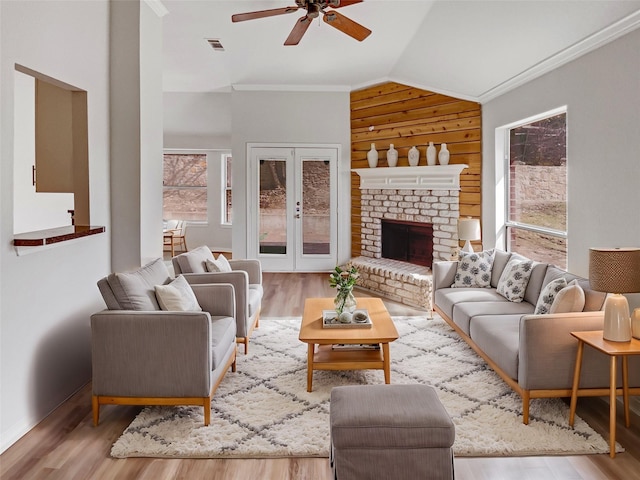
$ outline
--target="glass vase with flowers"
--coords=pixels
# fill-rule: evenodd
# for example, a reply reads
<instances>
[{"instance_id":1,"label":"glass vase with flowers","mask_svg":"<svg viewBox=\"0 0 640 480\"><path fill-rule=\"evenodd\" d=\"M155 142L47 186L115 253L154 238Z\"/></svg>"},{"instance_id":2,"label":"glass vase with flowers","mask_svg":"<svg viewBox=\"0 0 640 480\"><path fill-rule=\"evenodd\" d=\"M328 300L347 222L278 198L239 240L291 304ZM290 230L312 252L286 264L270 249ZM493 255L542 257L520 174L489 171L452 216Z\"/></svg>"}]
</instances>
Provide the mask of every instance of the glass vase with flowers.
<instances>
[{"instance_id":1,"label":"glass vase with flowers","mask_svg":"<svg viewBox=\"0 0 640 480\"><path fill-rule=\"evenodd\" d=\"M352 313L356 307L356 300L353 294L353 289L359 275L357 269L353 267L346 269L336 266L334 270L330 275L329 283L332 288L336 288L337 292L334 301L334 307L336 312L340 314L344 312Z\"/></svg>"}]
</instances>

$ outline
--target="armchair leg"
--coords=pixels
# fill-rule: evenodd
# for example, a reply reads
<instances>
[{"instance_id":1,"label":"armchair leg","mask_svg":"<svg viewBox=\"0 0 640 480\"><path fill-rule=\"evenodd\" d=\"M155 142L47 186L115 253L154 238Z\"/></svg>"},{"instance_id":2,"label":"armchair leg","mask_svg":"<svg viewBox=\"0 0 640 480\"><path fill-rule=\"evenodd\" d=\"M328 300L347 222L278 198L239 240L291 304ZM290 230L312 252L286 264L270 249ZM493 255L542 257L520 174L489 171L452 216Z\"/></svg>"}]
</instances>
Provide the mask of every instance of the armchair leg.
<instances>
[{"instance_id":1,"label":"armchair leg","mask_svg":"<svg viewBox=\"0 0 640 480\"><path fill-rule=\"evenodd\" d=\"M203 406L204 410L204 425L207 426L210 424L211 410L211 397L205 397Z\"/></svg>"},{"instance_id":2,"label":"armchair leg","mask_svg":"<svg viewBox=\"0 0 640 480\"><path fill-rule=\"evenodd\" d=\"M239 344L243 344L244 346L244 350L245 356L248 352L248 348L249 340L248 336L246 337L238 337L236 338L236 342Z\"/></svg>"},{"instance_id":3,"label":"armchair leg","mask_svg":"<svg viewBox=\"0 0 640 480\"><path fill-rule=\"evenodd\" d=\"M523 424L528 425L529 421L530 396L529 391L530 390L524 390L522 394L523 408Z\"/></svg>"},{"instance_id":4,"label":"armchair leg","mask_svg":"<svg viewBox=\"0 0 640 480\"><path fill-rule=\"evenodd\" d=\"M98 397L94 394L92 397L92 410L93 422L94 426L98 426L99 422L99 418L100 406Z\"/></svg>"}]
</instances>

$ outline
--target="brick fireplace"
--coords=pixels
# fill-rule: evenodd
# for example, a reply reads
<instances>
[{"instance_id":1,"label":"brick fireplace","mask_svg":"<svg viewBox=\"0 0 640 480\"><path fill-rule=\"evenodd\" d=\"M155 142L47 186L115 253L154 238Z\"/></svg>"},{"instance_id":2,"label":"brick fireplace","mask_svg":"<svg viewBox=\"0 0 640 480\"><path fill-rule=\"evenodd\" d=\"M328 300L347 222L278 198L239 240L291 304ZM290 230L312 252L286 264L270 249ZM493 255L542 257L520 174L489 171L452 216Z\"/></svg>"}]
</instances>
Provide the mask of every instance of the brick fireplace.
<instances>
[{"instance_id":1,"label":"brick fireplace","mask_svg":"<svg viewBox=\"0 0 640 480\"><path fill-rule=\"evenodd\" d=\"M459 192L460 188L459 175L466 165L449 165L443 166L408 167L361 169L354 170L361 176L361 201L362 243L361 256L376 258L382 258L382 220L389 220L411 222L416 224L431 225L433 229L433 259L450 259L452 249L458 248L457 221L459 217Z\"/></svg>"},{"instance_id":2,"label":"brick fireplace","mask_svg":"<svg viewBox=\"0 0 640 480\"><path fill-rule=\"evenodd\" d=\"M357 267L361 275L358 285L406 304L431 310L431 266L433 260L446 260L451 258L451 251L458 248L457 221L459 217L460 172L468 166L456 164L443 166L367 168L354 170L360 177L361 201L361 255L348 263ZM431 257L408 261L396 258L383 258L383 222L397 225L402 224L429 232L431 240L424 240L427 245L414 247L420 249L418 257Z\"/></svg>"}]
</instances>

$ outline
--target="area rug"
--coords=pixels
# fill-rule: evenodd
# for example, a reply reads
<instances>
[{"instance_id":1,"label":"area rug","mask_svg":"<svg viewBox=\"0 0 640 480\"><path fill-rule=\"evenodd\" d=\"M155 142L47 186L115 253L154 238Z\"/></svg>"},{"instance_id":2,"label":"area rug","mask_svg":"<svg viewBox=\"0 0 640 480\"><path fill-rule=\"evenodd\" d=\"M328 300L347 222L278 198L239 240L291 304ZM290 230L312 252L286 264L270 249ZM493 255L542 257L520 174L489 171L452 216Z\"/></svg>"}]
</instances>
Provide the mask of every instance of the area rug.
<instances>
[{"instance_id":1,"label":"area rug","mask_svg":"<svg viewBox=\"0 0 640 480\"><path fill-rule=\"evenodd\" d=\"M239 354L237 373L228 372L212 400L211 425L204 427L201 407L148 407L143 409L112 447L111 455L115 457L234 458L306 457L329 457L329 398L332 387L343 385L384 383L383 371L314 371L313 392L306 392L306 362L307 346L298 340L300 318L279 319L263 318L252 336L248 355ZM390 345L392 369L391 380L394 384L424 383L435 386L440 399L455 423L455 456L498 456L563 455L609 453L608 443L578 416L573 429L568 426L569 408L561 399L535 399L531 401L529 425L522 425L522 400L457 335L441 318L393 317L401 338Z\"/></svg>"}]
</instances>

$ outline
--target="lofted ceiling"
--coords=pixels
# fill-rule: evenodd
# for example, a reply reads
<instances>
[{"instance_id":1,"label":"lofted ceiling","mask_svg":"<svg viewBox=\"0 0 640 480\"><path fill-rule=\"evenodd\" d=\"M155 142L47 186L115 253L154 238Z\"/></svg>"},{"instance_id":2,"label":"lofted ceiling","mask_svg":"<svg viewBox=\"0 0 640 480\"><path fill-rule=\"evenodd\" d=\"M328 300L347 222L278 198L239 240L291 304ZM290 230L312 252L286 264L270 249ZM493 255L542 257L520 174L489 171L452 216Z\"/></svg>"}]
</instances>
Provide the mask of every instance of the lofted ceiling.
<instances>
[{"instance_id":1,"label":"lofted ceiling","mask_svg":"<svg viewBox=\"0 0 640 480\"><path fill-rule=\"evenodd\" d=\"M161 0L168 13L163 18L164 92L222 92L237 89L328 90L348 91L390 80L475 101L487 100L640 26L640 0L557 0L553 1L507 0L365 0L361 3L340 8L340 13L369 28L373 33L361 43L316 19L297 46L283 46L284 42L298 18L304 15L304 10L289 14L237 23L230 22L233 14L295 5L295 0ZM214 51L205 39L220 39L225 51Z\"/></svg>"}]
</instances>

